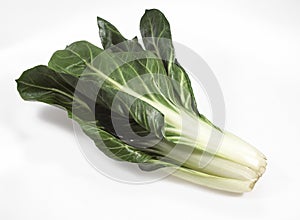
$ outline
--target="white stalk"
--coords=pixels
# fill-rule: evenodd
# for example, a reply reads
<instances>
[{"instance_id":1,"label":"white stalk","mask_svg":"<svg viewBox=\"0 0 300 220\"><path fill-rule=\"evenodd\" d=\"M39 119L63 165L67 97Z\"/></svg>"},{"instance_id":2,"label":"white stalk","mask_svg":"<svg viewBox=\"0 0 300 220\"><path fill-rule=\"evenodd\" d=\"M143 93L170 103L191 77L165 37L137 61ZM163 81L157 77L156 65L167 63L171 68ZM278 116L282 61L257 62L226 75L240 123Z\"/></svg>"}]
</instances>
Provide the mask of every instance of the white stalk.
<instances>
[{"instance_id":1,"label":"white stalk","mask_svg":"<svg viewBox=\"0 0 300 220\"><path fill-rule=\"evenodd\" d=\"M255 148L235 135L225 131L221 131L198 118L183 112L174 119L174 114L172 114L172 120L165 116L166 122L165 131L164 131L166 140L170 141L178 144L171 146L163 142L156 150L166 157L178 162L179 166L174 175L192 182L202 185L222 190L234 192L246 192L251 190L260 176L264 173L266 165L266 159L264 155ZM201 166L200 161L206 161L205 166Z\"/></svg>"},{"instance_id":2,"label":"white stalk","mask_svg":"<svg viewBox=\"0 0 300 220\"><path fill-rule=\"evenodd\" d=\"M197 149L201 151L205 151L211 154L224 159L241 165L251 169L261 176L265 169L266 165L266 159L264 155L255 148L246 142L234 135L226 131L222 132L214 127L211 126L199 118L192 117L187 114L182 114L180 115L185 116L181 118L181 125L170 126L165 128L166 138L168 140L168 134L178 133L178 137L173 135L169 140L173 141L177 138L177 143L189 146L194 149ZM174 126L178 126L177 128ZM199 161L200 164L200 158Z\"/></svg>"},{"instance_id":3,"label":"white stalk","mask_svg":"<svg viewBox=\"0 0 300 220\"><path fill-rule=\"evenodd\" d=\"M242 180L233 179L215 176L196 171L189 169L181 167L179 167L175 172L171 172L171 174L177 177L188 181L196 184L216 189L229 192L240 193L248 192L252 190L257 180L256 179Z\"/></svg>"}]
</instances>

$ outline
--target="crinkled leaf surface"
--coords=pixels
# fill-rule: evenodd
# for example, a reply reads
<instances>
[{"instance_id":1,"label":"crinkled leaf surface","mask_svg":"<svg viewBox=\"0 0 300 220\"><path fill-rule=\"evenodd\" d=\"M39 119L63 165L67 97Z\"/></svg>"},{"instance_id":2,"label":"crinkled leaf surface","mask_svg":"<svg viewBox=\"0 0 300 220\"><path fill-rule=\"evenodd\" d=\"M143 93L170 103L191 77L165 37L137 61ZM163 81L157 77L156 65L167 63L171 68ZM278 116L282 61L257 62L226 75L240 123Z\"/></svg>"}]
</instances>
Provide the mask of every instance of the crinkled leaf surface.
<instances>
[{"instance_id":1,"label":"crinkled leaf surface","mask_svg":"<svg viewBox=\"0 0 300 220\"><path fill-rule=\"evenodd\" d=\"M78 78L70 74L58 73L45 66L38 66L24 72L21 77L17 80L18 86L18 90L23 99L26 100L43 102L49 104L59 106L67 110L69 116L79 123L82 129L95 143L98 148L111 158L118 160L122 160L137 163L151 162L154 157L146 153L123 142L115 136L111 134L114 130L111 126L110 121L105 118L98 118L100 121L93 121L94 113L86 103L87 99L83 95L82 97L74 96L74 93ZM103 107L101 112L100 110L98 117L106 117Z\"/></svg>"},{"instance_id":2,"label":"crinkled leaf surface","mask_svg":"<svg viewBox=\"0 0 300 220\"><path fill-rule=\"evenodd\" d=\"M87 94L106 104L107 108L121 115L129 114L139 125L150 131L154 132L156 136L161 138L163 134L163 126L168 126L164 121L164 117L169 117L177 111L174 106L172 88L168 79L163 63L153 53L148 51L132 52L115 52L105 51L101 52L94 58L94 51L97 51L96 47L89 43L80 41L82 42L75 42L64 50L57 51L52 57L48 66L57 71L61 71L73 75L79 75L77 65L86 67L80 74L80 84L84 83L86 85L81 93ZM68 61L77 59L75 64Z\"/></svg>"},{"instance_id":3,"label":"crinkled leaf surface","mask_svg":"<svg viewBox=\"0 0 300 220\"><path fill-rule=\"evenodd\" d=\"M99 30L99 34L103 48L108 49L115 52L128 51L143 51L143 50L142 46L138 43L137 37L136 36L133 40L129 40L124 37L114 25L102 18L98 17L97 20Z\"/></svg>"},{"instance_id":4,"label":"crinkled leaf surface","mask_svg":"<svg viewBox=\"0 0 300 220\"><path fill-rule=\"evenodd\" d=\"M162 12L156 9L152 9L150 10L146 10L140 22L140 29L144 44L146 49L154 52L159 58L163 60L169 77L179 83L179 86L176 86L174 92L177 96L177 104L181 104L184 107L189 110L193 110L195 114L199 115L190 80L186 72L179 64L175 58L175 52L173 44L170 26L168 21Z\"/></svg>"}]
</instances>

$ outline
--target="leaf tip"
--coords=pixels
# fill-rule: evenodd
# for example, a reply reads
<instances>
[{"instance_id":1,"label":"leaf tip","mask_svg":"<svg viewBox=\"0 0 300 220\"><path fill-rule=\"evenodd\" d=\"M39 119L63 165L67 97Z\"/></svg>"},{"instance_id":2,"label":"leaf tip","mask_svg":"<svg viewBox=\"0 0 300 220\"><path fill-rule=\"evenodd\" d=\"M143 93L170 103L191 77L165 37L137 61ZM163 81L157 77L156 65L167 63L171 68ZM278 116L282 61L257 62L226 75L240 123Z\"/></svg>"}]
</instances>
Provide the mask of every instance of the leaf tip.
<instances>
[{"instance_id":1,"label":"leaf tip","mask_svg":"<svg viewBox=\"0 0 300 220\"><path fill-rule=\"evenodd\" d=\"M104 19L98 16L97 17L97 21L98 27L101 27L106 23L108 22Z\"/></svg>"}]
</instances>

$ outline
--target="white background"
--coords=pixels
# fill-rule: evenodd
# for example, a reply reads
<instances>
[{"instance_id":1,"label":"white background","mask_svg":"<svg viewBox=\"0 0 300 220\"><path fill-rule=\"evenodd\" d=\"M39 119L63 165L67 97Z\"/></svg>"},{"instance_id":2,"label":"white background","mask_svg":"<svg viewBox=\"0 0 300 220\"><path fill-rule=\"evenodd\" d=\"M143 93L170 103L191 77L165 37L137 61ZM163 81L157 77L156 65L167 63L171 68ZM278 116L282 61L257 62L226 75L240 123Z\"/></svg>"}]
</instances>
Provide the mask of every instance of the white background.
<instances>
[{"instance_id":1,"label":"white background","mask_svg":"<svg viewBox=\"0 0 300 220\"><path fill-rule=\"evenodd\" d=\"M1 73L0 82L0 134L0 219L6 220L73 219L198 219L285 219L290 220L299 219L300 177L299 173L300 163L299 157L300 111L299 97L300 93L300 5L299 1L175 1L104 1L100 0L94 1L38 1L32 0L22 1L12 0L1 2L0 13L0 25L1 29L0 52ZM52 53L75 41L84 39L100 46L95 16L100 16L112 22L129 38L138 34L139 21L146 8L157 8L163 11L171 24L174 40L192 48L205 59L213 70L223 90L226 104L226 128L256 146L268 156L268 170L252 192L242 195L222 193L197 186L169 177L156 183L144 185L130 185L116 182L101 175L86 161L80 151L72 130L72 124L63 111L40 103L23 102L17 93L15 80L26 69L39 64L46 64Z\"/></svg>"}]
</instances>

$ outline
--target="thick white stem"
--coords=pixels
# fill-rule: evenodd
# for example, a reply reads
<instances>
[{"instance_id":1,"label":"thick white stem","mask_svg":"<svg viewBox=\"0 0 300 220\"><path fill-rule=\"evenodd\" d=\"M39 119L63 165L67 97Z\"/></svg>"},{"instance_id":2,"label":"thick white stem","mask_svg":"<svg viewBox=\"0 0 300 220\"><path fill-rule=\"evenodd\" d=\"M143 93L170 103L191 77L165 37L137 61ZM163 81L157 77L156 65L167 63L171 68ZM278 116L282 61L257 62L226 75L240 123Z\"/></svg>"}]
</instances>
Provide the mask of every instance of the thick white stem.
<instances>
[{"instance_id":1,"label":"thick white stem","mask_svg":"<svg viewBox=\"0 0 300 220\"><path fill-rule=\"evenodd\" d=\"M226 160L236 163L251 169L256 172L258 176L261 176L265 169L266 165L266 159L264 155L255 148L246 142L234 135L228 132L223 132L210 125L198 118L189 115L183 112L180 116L181 116L180 121L178 118L176 125L170 126L166 126L165 130L166 138L170 140L179 144L183 144L189 146L194 149L207 152L210 154L215 155ZM168 134L173 134L175 133L179 133L178 137L174 135L169 137L168 138ZM200 164L200 157L198 160Z\"/></svg>"},{"instance_id":2,"label":"thick white stem","mask_svg":"<svg viewBox=\"0 0 300 220\"><path fill-rule=\"evenodd\" d=\"M257 180L256 179L252 180L253 179L247 180L239 180L220 177L211 175L185 168L179 167L175 172L170 169L170 173L175 176L193 183L204 186L220 190L225 191L237 193L241 193L248 192L252 190Z\"/></svg>"}]
</instances>

